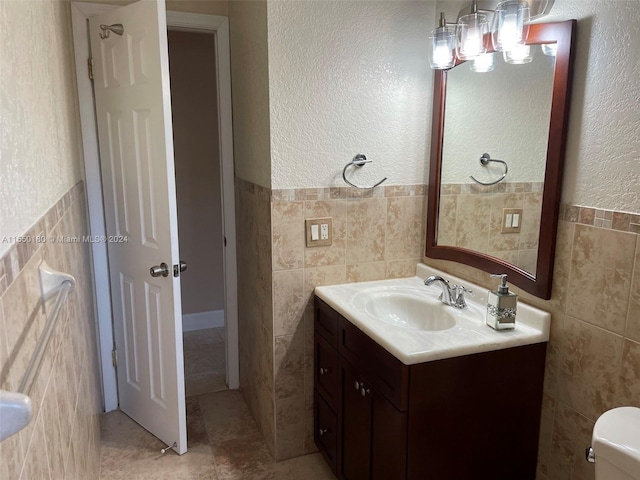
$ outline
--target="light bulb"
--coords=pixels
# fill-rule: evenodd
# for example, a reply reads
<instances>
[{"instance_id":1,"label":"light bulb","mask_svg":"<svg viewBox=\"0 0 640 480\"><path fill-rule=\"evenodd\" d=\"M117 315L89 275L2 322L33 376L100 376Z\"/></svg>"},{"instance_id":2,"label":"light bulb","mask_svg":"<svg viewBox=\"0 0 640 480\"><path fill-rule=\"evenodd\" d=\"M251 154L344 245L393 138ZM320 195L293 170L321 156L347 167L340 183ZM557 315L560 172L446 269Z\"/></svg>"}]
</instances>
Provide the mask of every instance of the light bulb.
<instances>
[{"instance_id":1,"label":"light bulb","mask_svg":"<svg viewBox=\"0 0 640 480\"><path fill-rule=\"evenodd\" d=\"M482 14L474 13L460 17L456 30L456 38L457 42L456 53L461 60L468 60L473 59L485 53L486 49L484 42L484 35L488 30L488 24L487 17Z\"/></svg>"},{"instance_id":2,"label":"light bulb","mask_svg":"<svg viewBox=\"0 0 640 480\"><path fill-rule=\"evenodd\" d=\"M494 49L497 51L503 51L510 50L516 45L525 45L528 35L530 14L530 10L527 2L523 0L508 0L499 4L496 8L494 18L492 38Z\"/></svg>"},{"instance_id":3,"label":"light bulb","mask_svg":"<svg viewBox=\"0 0 640 480\"><path fill-rule=\"evenodd\" d=\"M494 70L495 66L494 61L494 55L490 53L486 53L473 60L470 66L470 70L474 72L483 73L489 72Z\"/></svg>"},{"instance_id":4,"label":"light bulb","mask_svg":"<svg viewBox=\"0 0 640 480\"><path fill-rule=\"evenodd\" d=\"M447 69L453 67L455 64L455 59L453 50L454 42L454 33L445 27L440 27L428 37L431 43L429 51L429 55L430 65L432 69Z\"/></svg>"},{"instance_id":5,"label":"light bulb","mask_svg":"<svg viewBox=\"0 0 640 480\"><path fill-rule=\"evenodd\" d=\"M503 52L503 57L505 62L511 64L523 64L532 62L532 57L531 50L529 45L515 45L511 50Z\"/></svg>"}]
</instances>

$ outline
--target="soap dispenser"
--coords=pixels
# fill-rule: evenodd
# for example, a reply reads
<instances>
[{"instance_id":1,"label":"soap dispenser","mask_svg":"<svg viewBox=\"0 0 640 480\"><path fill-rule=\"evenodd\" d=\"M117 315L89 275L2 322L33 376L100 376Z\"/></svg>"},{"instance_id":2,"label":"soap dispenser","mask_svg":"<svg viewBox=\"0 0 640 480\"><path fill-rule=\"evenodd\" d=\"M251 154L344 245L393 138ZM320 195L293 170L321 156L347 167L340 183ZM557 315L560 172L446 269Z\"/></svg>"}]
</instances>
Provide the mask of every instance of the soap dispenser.
<instances>
[{"instance_id":1,"label":"soap dispenser","mask_svg":"<svg viewBox=\"0 0 640 480\"><path fill-rule=\"evenodd\" d=\"M509 291L507 284L507 274L493 274L492 277L500 277L501 281L496 291L489 291L488 296L486 319L486 324L497 330L514 329L515 325L517 302L517 295Z\"/></svg>"}]
</instances>

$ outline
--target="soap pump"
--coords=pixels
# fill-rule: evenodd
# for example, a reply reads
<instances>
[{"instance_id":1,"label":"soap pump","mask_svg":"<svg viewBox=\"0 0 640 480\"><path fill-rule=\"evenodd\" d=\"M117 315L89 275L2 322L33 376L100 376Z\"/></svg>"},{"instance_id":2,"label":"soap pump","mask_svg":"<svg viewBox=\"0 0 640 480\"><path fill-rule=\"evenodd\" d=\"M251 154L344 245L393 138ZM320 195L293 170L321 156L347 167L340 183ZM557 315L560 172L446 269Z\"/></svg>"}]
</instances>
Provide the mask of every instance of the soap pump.
<instances>
[{"instance_id":1,"label":"soap pump","mask_svg":"<svg viewBox=\"0 0 640 480\"><path fill-rule=\"evenodd\" d=\"M488 296L486 319L486 324L497 330L514 329L515 325L517 302L517 295L509 291L507 283L507 274L493 274L490 276L502 278L500 284L495 291L489 291Z\"/></svg>"}]
</instances>

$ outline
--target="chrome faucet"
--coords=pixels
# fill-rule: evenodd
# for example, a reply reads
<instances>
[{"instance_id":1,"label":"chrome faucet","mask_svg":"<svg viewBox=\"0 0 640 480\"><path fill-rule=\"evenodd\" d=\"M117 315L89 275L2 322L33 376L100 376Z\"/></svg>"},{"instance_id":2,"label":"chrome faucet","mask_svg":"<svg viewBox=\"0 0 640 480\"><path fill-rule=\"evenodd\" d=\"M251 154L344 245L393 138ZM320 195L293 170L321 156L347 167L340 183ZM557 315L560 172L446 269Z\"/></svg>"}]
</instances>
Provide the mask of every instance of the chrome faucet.
<instances>
[{"instance_id":1,"label":"chrome faucet","mask_svg":"<svg viewBox=\"0 0 640 480\"><path fill-rule=\"evenodd\" d=\"M464 297L464 293L473 294L472 290L468 289L463 286L451 285L449 281L439 276L431 276L424 280L424 285L429 286L437 281L442 286L442 292L439 298L444 304L462 309L466 308L466 302Z\"/></svg>"}]
</instances>

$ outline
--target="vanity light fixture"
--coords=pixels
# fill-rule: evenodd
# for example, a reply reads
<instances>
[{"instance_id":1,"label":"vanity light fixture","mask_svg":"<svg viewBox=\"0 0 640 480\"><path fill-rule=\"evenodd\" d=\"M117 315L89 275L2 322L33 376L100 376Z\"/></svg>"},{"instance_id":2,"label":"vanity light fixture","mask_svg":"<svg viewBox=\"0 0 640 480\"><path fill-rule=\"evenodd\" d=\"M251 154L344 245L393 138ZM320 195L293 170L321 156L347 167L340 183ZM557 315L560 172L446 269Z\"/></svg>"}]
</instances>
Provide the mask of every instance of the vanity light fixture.
<instances>
[{"instance_id":1,"label":"vanity light fixture","mask_svg":"<svg viewBox=\"0 0 640 480\"><path fill-rule=\"evenodd\" d=\"M477 58L487 52L484 40L484 35L489 32L489 22L485 13L478 13L477 0L473 0L472 5L471 13L460 17L456 27L456 55L461 60L469 60Z\"/></svg>"},{"instance_id":2,"label":"vanity light fixture","mask_svg":"<svg viewBox=\"0 0 640 480\"><path fill-rule=\"evenodd\" d=\"M493 47L495 51L507 52L513 49L526 44L529 29L530 11L528 3L524 0L509 0L499 3L495 10L486 10L478 9L478 0L472 0L470 13L459 17L457 24L447 23L444 12L441 13L439 26L429 37L431 42L429 54L431 69L449 69L455 65L456 59L463 60L474 60L484 55L486 51L485 34L490 33L488 12L493 14L492 37ZM489 71L478 67L480 71ZM455 36L452 29L455 25ZM483 59L480 64L487 61Z\"/></svg>"},{"instance_id":3,"label":"vanity light fixture","mask_svg":"<svg viewBox=\"0 0 640 480\"><path fill-rule=\"evenodd\" d=\"M504 61L509 64L525 64L531 62L533 53L531 49L530 45L518 45L509 50L504 50L503 55Z\"/></svg>"},{"instance_id":4,"label":"vanity light fixture","mask_svg":"<svg viewBox=\"0 0 640 480\"><path fill-rule=\"evenodd\" d=\"M444 12L441 12L440 25L429 37L431 43L429 51L429 58L431 69L449 69L455 65L454 48L454 38L455 32L446 22Z\"/></svg>"},{"instance_id":5,"label":"vanity light fixture","mask_svg":"<svg viewBox=\"0 0 640 480\"><path fill-rule=\"evenodd\" d=\"M472 61L470 65L470 70L474 72L483 73L489 72L494 70L495 66L494 59L494 55L491 53L485 53Z\"/></svg>"}]
</instances>

